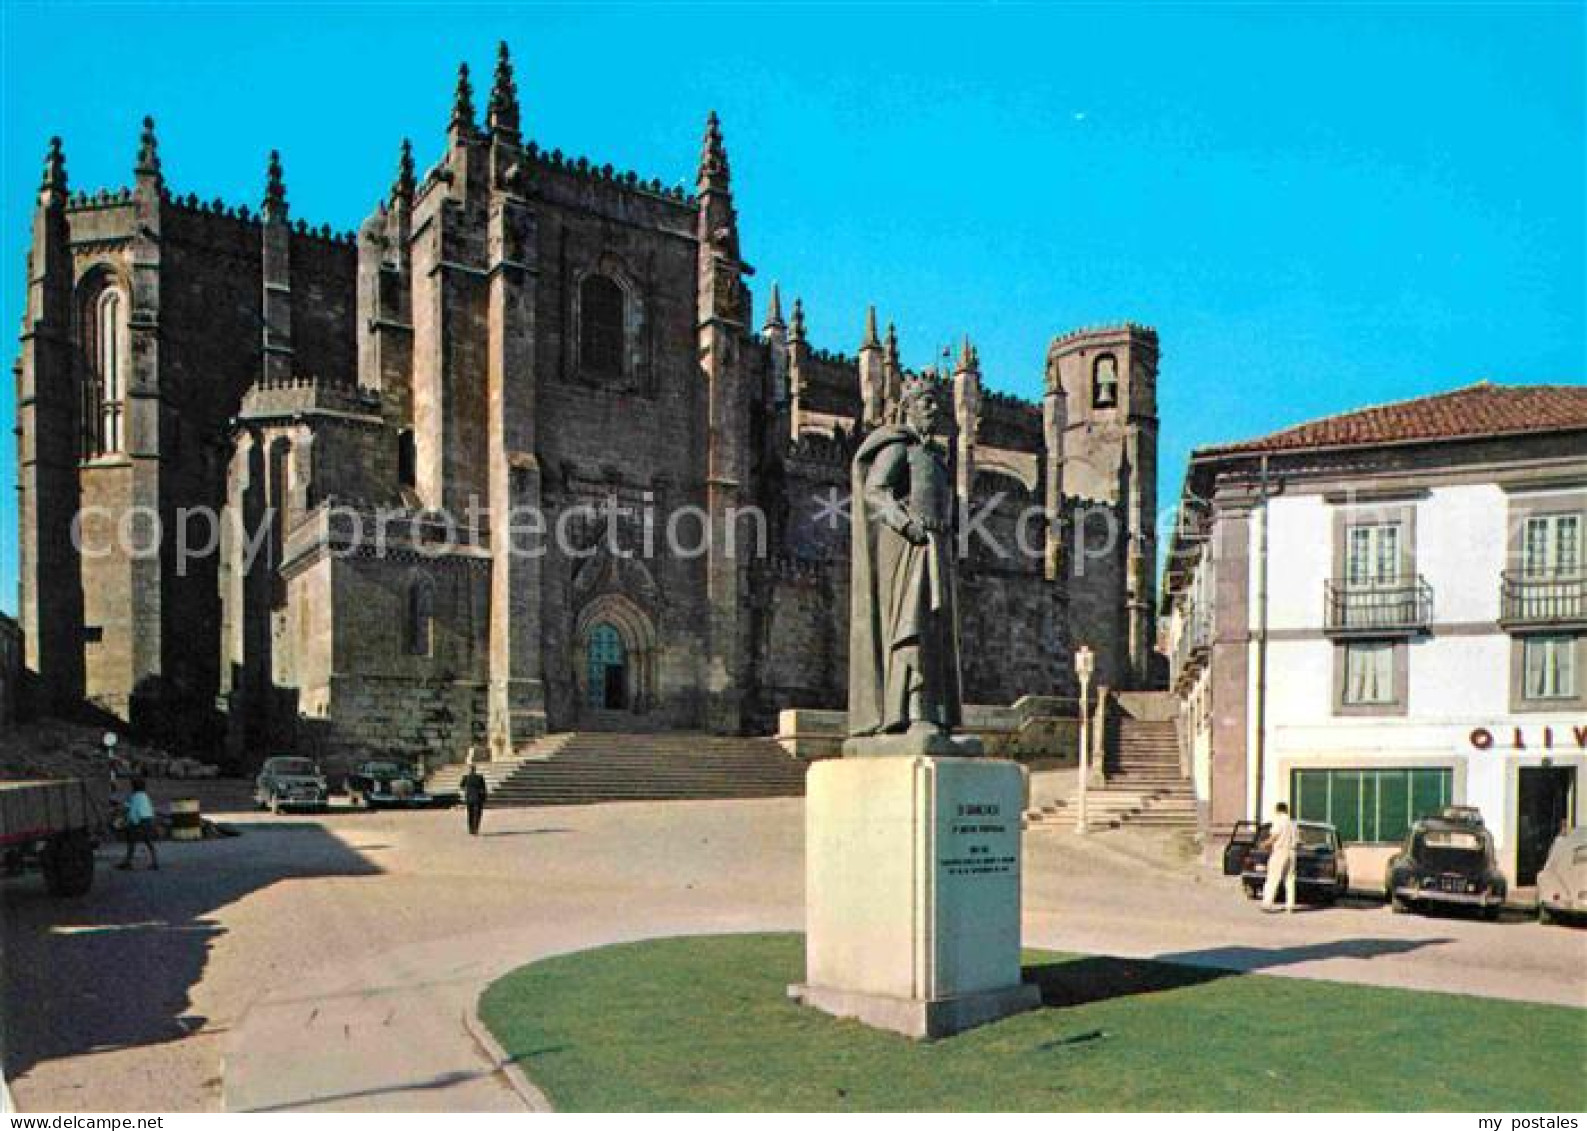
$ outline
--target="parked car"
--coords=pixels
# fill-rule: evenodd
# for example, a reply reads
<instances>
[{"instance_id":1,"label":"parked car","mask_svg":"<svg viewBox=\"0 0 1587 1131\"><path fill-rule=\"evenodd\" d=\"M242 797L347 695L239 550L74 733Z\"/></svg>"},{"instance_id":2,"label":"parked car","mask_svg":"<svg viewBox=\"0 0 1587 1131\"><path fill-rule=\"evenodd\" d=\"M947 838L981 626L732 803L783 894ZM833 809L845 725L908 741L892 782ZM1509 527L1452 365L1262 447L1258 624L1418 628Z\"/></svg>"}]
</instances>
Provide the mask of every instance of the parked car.
<instances>
[{"instance_id":1,"label":"parked car","mask_svg":"<svg viewBox=\"0 0 1587 1131\"><path fill-rule=\"evenodd\" d=\"M254 801L259 808L267 808L274 812L324 808L328 799L328 783L317 765L309 758L294 756L278 756L267 759L256 779Z\"/></svg>"},{"instance_id":2,"label":"parked car","mask_svg":"<svg viewBox=\"0 0 1587 1131\"><path fill-rule=\"evenodd\" d=\"M1236 822L1223 853L1223 872L1225 876L1237 877L1242 875L1245 869L1248 855L1265 833L1266 825L1256 821L1244 820Z\"/></svg>"},{"instance_id":3,"label":"parked car","mask_svg":"<svg viewBox=\"0 0 1587 1131\"><path fill-rule=\"evenodd\" d=\"M346 778L345 789L354 805L362 804L371 808L422 808L443 807L457 803L457 793L430 793L425 790L416 767L393 760L370 760L359 764Z\"/></svg>"},{"instance_id":4,"label":"parked car","mask_svg":"<svg viewBox=\"0 0 1587 1131\"><path fill-rule=\"evenodd\" d=\"M399 762L387 760L371 760L360 763L346 776L344 788L352 803L366 805L389 804L411 797L418 789L414 769Z\"/></svg>"},{"instance_id":5,"label":"parked car","mask_svg":"<svg viewBox=\"0 0 1587 1131\"><path fill-rule=\"evenodd\" d=\"M1413 824L1401 849L1387 864L1385 888L1393 910L1400 912L1439 905L1475 907L1488 919L1497 919L1507 893L1507 882L1495 864L1493 840L1478 811L1467 807L1451 807L1437 817L1422 818Z\"/></svg>"},{"instance_id":6,"label":"parked car","mask_svg":"<svg viewBox=\"0 0 1587 1131\"><path fill-rule=\"evenodd\" d=\"M1296 855L1297 900L1312 900L1329 905L1348 892L1349 880L1347 863L1335 826L1321 822L1299 821ZM1257 830L1255 842L1244 853L1240 875L1242 883L1249 897L1254 899L1260 896L1266 882L1270 851L1260 844L1267 837L1270 825L1263 823Z\"/></svg>"},{"instance_id":7,"label":"parked car","mask_svg":"<svg viewBox=\"0 0 1587 1131\"><path fill-rule=\"evenodd\" d=\"M1544 865L1537 878L1539 917L1544 922L1587 916L1587 825L1563 833L1554 840Z\"/></svg>"}]
</instances>

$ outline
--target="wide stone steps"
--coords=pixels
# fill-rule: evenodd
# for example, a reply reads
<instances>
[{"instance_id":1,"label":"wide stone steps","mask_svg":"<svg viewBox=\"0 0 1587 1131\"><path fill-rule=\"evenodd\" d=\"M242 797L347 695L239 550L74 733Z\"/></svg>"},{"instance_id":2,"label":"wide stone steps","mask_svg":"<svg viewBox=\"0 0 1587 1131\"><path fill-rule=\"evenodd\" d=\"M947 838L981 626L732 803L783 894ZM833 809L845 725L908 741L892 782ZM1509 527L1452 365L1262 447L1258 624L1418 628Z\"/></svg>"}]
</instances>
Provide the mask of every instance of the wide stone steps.
<instances>
[{"instance_id":1,"label":"wide stone steps","mask_svg":"<svg viewBox=\"0 0 1587 1131\"><path fill-rule=\"evenodd\" d=\"M803 795L806 763L789 756L773 739L740 738L688 733L652 733L572 732L545 737L508 760L489 764L497 776L490 783L490 803L494 806L560 805L610 801L757 798ZM433 776L432 783L444 782L452 767Z\"/></svg>"},{"instance_id":2,"label":"wide stone steps","mask_svg":"<svg viewBox=\"0 0 1587 1131\"><path fill-rule=\"evenodd\" d=\"M1160 830L1195 831L1197 815L1193 784L1181 772L1177 731L1173 721L1145 721L1125 717L1120 723L1113 746L1106 759L1107 781L1088 790L1087 809L1088 823L1097 828L1148 828ZM1071 794L1025 814L1027 826L1074 824L1078 799Z\"/></svg>"}]
</instances>

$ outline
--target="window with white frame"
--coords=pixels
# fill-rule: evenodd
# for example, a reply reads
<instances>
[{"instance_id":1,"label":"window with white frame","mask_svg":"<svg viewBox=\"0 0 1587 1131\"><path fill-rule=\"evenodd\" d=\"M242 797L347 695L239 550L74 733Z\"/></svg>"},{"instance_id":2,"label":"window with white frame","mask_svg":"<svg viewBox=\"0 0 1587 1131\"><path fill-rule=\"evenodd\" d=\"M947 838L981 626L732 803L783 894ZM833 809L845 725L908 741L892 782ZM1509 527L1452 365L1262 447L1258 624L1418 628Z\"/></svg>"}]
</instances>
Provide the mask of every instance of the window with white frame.
<instances>
[{"instance_id":1,"label":"window with white frame","mask_svg":"<svg viewBox=\"0 0 1587 1131\"><path fill-rule=\"evenodd\" d=\"M1535 579L1573 578L1579 574L1581 567L1581 515L1573 513L1528 516L1523 532L1522 551L1522 570L1525 577Z\"/></svg>"},{"instance_id":2,"label":"window with white frame","mask_svg":"<svg viewBox=\"0 0 1587 1131\"><path fill-rule=\"evenodd\" d=\"M1526 637L1523 646L1523 695L1530 700L1574 699L1577 693L1576 639L1566 634Z\"/></svg>"},{"instance_id":3,"label":"window with white frame","mask_svg":"<svg viewBox=\"0 0 1587 1131\"><path fill-rule=\"evenodd\" d=\"M1401 529L1399 523L1373 523L1369 524L1352 524L1347 529L1346 564L1346 582L1352 588L1383 588L1398 585L1400 578Z\"/></svg>"},{"instance_id":4,"label":"window with white frame","mask_svg":"<svg viewBox=\"0 0 1587 1131\"><path fill-rule=\"evenodd\" d=\"M1395 701L1394 644L1389 641L1357 641L1346 644L1343 700L1346 705L1371 705L1390 704Z\"/></svg>"}]
</instances>

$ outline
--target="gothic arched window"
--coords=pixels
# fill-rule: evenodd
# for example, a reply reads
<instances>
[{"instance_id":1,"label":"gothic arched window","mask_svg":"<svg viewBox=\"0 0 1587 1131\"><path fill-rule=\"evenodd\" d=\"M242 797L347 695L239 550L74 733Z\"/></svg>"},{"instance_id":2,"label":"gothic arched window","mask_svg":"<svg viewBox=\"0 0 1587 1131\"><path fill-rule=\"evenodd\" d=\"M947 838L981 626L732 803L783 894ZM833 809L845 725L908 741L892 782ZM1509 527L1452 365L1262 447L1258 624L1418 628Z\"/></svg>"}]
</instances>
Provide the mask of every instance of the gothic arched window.
<instances>
[{"instance_id":1,"label":"gothic arched window","mask_svg":"<svg viewBox=\"0 0 1587 1131\"><path fill-rule=\"evenodd\" d=\"M434 589L427 578L416 578L409 584L405 622L405 643L408 654L418 656L430 656L432 649L434 610Z\"/></svg>"},{"instance_id":2,"label":"gothic arched window","mask_svg":"<svg viewBox=\"0 0 1587 1131\"><path fill-rule=\"evenodd\" d=\"M397 442L397 465L399 486L409 488L416 487L416 450L414 432L405 428L398 433Z\"/></svg>"},{"instance_id":3,"label":"gothic arched window","mask_svg":"<svg viewBox=\"0 0 1587 1131\"><path fill-rule=\"evenodd\" d=\"M125 302L121 289L107 282L91 293L85 304L81 321L86 369L84 387L82 426L84 455L91 457L124 450L124 408L128 344Z\"/></svg>"},{"instance_id":4,"label":"gothic arched window","mask_svg":"<svg viewBox=\"0 0 1587 1131\"><path fill-rule=\"evenodd\" d=\"M592 273L581 282L579 290L579 355L581 368L589 374L612 377L621 376L624 370L625 316L625 297L622 289L611 277Z\"/></svg>"},{"instance_id":5,"label":"gothic arched window","mask_svg":"<svg viewBox=\"0 0 1587 1131\"><path fill-rule=\"evenodd\" d=\"M1103 354L1097 358L1094 365L1093 388L1093 408L1112 408L1118 405L1118 378L1116 358L1110 354Z\"/></svg>"}]
</instances>

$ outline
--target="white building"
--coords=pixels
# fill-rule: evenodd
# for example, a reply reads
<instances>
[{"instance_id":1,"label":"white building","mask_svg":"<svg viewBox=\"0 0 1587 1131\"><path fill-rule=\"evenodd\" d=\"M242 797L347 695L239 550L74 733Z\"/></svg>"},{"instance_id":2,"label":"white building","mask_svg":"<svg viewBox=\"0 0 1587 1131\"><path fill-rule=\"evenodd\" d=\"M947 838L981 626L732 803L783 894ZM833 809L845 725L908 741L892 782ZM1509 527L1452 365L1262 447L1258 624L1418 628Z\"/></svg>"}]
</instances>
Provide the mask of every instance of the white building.
<instances>
[{"instance_id":1,"label":"white building","mask_svg":"<svg viewBox=\"0 0 1587 1131\"><path fill-rule=\"evenodd\" d=\"M1197 450L1191 457L1163 588L1164 637L1181 706L1181 738L1191 767L1210 848L1219 846L1233 823L1287 802L1300 817L1332 821L1348 844L1353 885L1381 888L1384 862L1413 819L1454 803L1481 809L1512 889L1529 887L1559 826L1583 822L1582 784L1587 777L1587 594L1582 543L1587 530L1587 386L1504 387L1483 383L1453 392L1325 418L1251 441Z\"/></svg>"}]
</instances>

